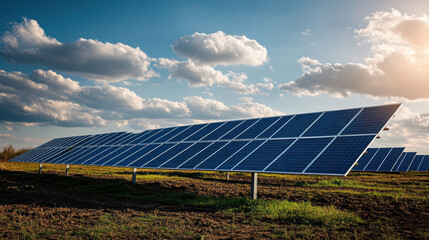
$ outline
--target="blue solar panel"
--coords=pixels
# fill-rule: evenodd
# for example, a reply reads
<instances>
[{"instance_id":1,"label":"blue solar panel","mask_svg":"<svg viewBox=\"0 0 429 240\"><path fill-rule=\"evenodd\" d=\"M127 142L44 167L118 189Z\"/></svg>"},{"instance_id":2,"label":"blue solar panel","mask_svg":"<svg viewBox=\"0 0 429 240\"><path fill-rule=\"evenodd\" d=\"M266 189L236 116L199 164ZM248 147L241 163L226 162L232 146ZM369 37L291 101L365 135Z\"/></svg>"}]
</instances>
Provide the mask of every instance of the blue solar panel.
<instances>
[{"instance_id":1,"label":"blue solar panel","mask_svg":"<svg viewBox=\"0 0 429 240\"><path fill-rule=\"evenodd\" d=\"M394 165L397 161L404 150L406 148L393 148L389 155L387 157L377 170L378 171L382 171L387 172L392 170Z\"/></svg>"},{"instance_id":2,"label":"blue solar panel","mask_svg":"<svg viewBox=\"0 0 429 240\"><path fill-rule=\"evenodd\" d=\"M425 155L418 169L418 171L428 171L429 165L429 155Z\"/></svg>"},{"instance_id":3,"label":"blue solar panel","mask_svg":"<svg viewBox=\"0 0 429 240\"><path fill-rule=\"evenodd\" d=\"M153 130L152 130L147 133L143 134L139 137L128 143L129 144L139 144L143 142L147 139L158 133L164 129L155 129Z\"/></svg>"},{"instance_id":4,"label":"blue solar panel","mask_svg":"<svg viewBox=\"0 0 429 240\"><path fill-rule=\"evenodd\" d=\"M274 134L273 138L299 137L308 127L310 127L313 122L322 114L320 113L310 113L312 114L307 114L297 115L293 118L275 134Z\"/></svg>"},{"instance_id":5,"label":"blue solar panel","mask_svg":"<svg viewBox=\"0 0 429 240\"><path fill-rule=\"evenodd\" d=\"M121 161L113 165L115 166L122 167L126 167L134 162L138 159L150 152L158 146L153 144L151 145L139 145L137 146L137 150L132 154L125 158Z\"/></svg>"},{"instance_id":6,"label":"blue solar panel","mask_svg":"<svg viewBox=\"0 0 429 240\"><path fill-rule=\"evenodd\" d=\"M216 123L211 123L207 125L199 131L185 139L185 141L196 141L201 139L209 134L219 127L223 124L225 123L223 122L218 122Z\"/></svg>"},{"instance_id":7,"label":"blue solar panel","mask_svg":"<svg viewBox=\"0 0 429 240\"><path fill-rule=\"evenodd\" d=\"M371 142L374 139L375 135L366 135L368 136L337 137L321 155L308 167L305 173L312 174L335 174L346 175L351 168L364 151Z\"/></svg>"},{"instance_id":8,"label":"blue solar panel","mask_svg":"<svg viewBox=\"0 0 429 240\"><path fill-rule=\"evenodd\" d=\"M257 137L259 138L269 138L275 133L290 120L293 116L283 116L276 122L264 131Z\"/></svg>"},{"instance_id":9,"label":"blue solar panel","mask_svg":"<svg viewBox=\"0 0 429 240\"><path fill-rule=\"evenodd\" d=\"M175 145L176 144L170 143L166 143L164 144L155 144L159 146L155 148L152 151L148 153L129 165L131 167L140 167L144 165L148 162L157 157Z\"/></svg>"},{"instance_id":10,"label":"blue solar panel","mask_svg":"<svg viewBox=\"0 0 429 240\"><path fill-rule=\"evenodd\" d=\"M278 156L290 145L295 141L292 139L288 139L284 140L269 140L264 143L258 148L248 156L240 163L232 169L234 170L251 171L249 170L258 171L262 171L269 164Z\"/></svg>"},{"instance_id":11,"label":"blue solar panel","mask_svg":"<svg viewBox=\"0 0 429 240\"><path fill-rule=\"evenodd\" d=\"M177 128L165 135L157 139L154 143L160 143L165 142L177 135L184 131L186 129L190 127L188 126L182 126Z\"/></svg>"},{"instance_id":12,"label":"blue solar panel","mask_svg":"<svg viewBox=\"0 0 429 240\"><path fill-rule=\"evenodd\" d=\"M146 168L190 169L282 173L347 175L347 173L379 131L384 127L399 105L388 105L375 107L313 113L232 121L148 130L138 134L121 132L92 135L57 138L13 160L17 161L90 165L114 166ZM395 163L393 152L398 155L398 151L392 149L377 167L375 161L371 163L372 156L364 165L370 169L387 169ZM381 159L381 151L373 160Z\"/></svg>"},{"instance_id":13,"label":"blue solar panel","mask_svg":"<svg viewBox=\"0 0 429 240\"><path fill-rule=\"evenodd\" d=\"M149 162L144 165L142 165L142 167L147 168L156 168L158 167L168 160L177 155L193 144L191 143L180 143L178 144L164 152Z\"/></svg>"},{"instance_id":14,"label":"blue solar panel","mask_svg":"<svg viewBox=\"0 0 429 240\"><path fill-rule=\"evenodd\" d=\"M249 142L247 141L235 141L229 143L199 165L194 169L209 169L213 170L214 169L226 160L240 149L246 144Z\"/></svg>"},{"instance_id":15,"label":"blue solar panel","mask_svg":"<svg viewBox=\"0 0 429 240\"><path fill-rule=\"evenodd\" d=\"M149 131L145 131L137 134L133 134L133 135L126 139L125 139L119 143L117 143L123 145L130 144L132 142L137 141L141 141L138 139L141 139L145 137L147 137L145 136L151 133L151 130L147 130Z\"/></svg>"},{"instance_id":16,"label":"blue solar panel","mask_svg":"<svg viewBox=\"0 0 429 240\"><path fill-rule=\"evenodd\" d=\"M402 162L406 155L406 154L407 153L403 152L398 159L394 165L394 166L391 171L394 172L396 172L398 168Z\"/></svg>"},{"instance_id":17,"label":"blue solar panel","mask_svg":"<svg viewBox=\"0 0 429 240\"><path fill-rule=\"evenodd\" d=\"M83 158L85 159L80 159L75 161L77 162L81 162L83 164L87 165L91 165L100 161L103 157L108 155L120 148L120 146L103 146L92 152L91 152L84 157Z\"/></svg>"},{"instance_id":18,"label":"blue solar panel","mask_svg":"<svg viewBox=\"0 0 429 240\"><path fill-rule=\"evenodd\" d=\"M227 122L223 125L202 139L205 140L216 140L223 136L243 122L245 122L242 120L238 120L240 121L233 121Z\"/></svg>"},{"instance_id":19,"label":"blue solar panel","mask_svg":"<svg viewBox=\"0 0 429 240\"><path fill-rule=\"evenodd\" d=\"M259 135L266 129L269 127L275 122L281 118L279 117L273 117L269 118L266 118L262 119L256 123L236 137L236 139L251 139L255 138Z\"/></svg>"},{"instance_id":20,"label":"blue solar panel","mask_svg":"<svg viewBox=\"0 0 429 240\"><path fill-rule=\"evenodd\" d=\"M61 164L64 160L65 159L74 155L78 154L81 150L83 148L72 148L74 149L67 150L63 153L65 154L57 155L46 155L49 156L45 161L45 163L56 163Z\"/></svg>"},{"instance_id":21,"label":"blue solar panel","mask_svg":"<svg viewBox=\"0 0 429 240\"><path fill-rule=\"evenodd\" d=\"M140 142L141 143L151 143L160 138L166 135L174 130L176 128L165 128L153 135Z\"/></svg>"},{"instance_id":22,"label":"blue solar panel","mask_svg":"<svg viewBox=\"0 0 429 240\"><path fill-rule=\"evenodd\" d=\"M113 156L107 161L99 162L95 164L99 165L112 166L122 161L128 157L133 154L137 151L141 149L141 145L136 145L129 148L119 150L119 153L116 153L113 158Z\"/></svg>"},{"instance_id":23,"label":"blue solar panel","mask_svg":"<svg viewBox=\"0 0 429 240\"><path fill-rule=\"evenodd\" d=\"M89 152L90 152L96 149L97 147L90 146L92 147L83 147L79 152L74 155L70 155L66 158L61 158L61 163L66 164L71 164L75 162L75 160L76 160L85 155Z\"/></svg>"},{"instance_id":24,"label":"blue solar panel","mask_svg":"<svg viewBox=\"0 0 429 240\"><path fill-rule=\"evenodd\" d=\"M265 171L270 172L277 172L281 171L295 173L301 173L315 158L329 143L334 138L310 138L306 139L300 139L296 142L283 154L268 167Z\"/></svg>"},{"instance_id":25,"label":"blue solar panel","mask_svg":"<svg viewBox=\"0 0 429 240\"><path fill-rule=\"evenodd\" d=\"M93 162L88 160L92 159L90 160L94 159L94 161L97 159L93 158L95 156L102 153L108 149L112 147L110 146L102 146L96 148L92 151L88 152L86 155L82 156L79 158L75 160L75 164L82 164L89 165Z\"/></svg>"},{"instance_id":26,"label":"blue solar panel","mask_svg":"<svg viewBox=\"0 0 429 240\"><path fill-rule=\"evenodd\" d=\"M409 167L408 171L417 171L424 157L424 155L416 155L413 160Z\"/></svg>"},{"instance_id":27,"label":"blue solar panel","mask_svg":"<svg viewBox=\"0 0 429 240\"><path fill-rule=\"evenodd\" d=\"M362 157L358 160L358 164L351 170L356 171L363 171L368 164L375 155L379 149L377 148L371 148L373 149L368 149L366 154L362 155Z\"/></svg>"},{"instance_id":28,"label":"blue solar panel","mask_svg":"<svg viewBox=\"0 0 429 240\"><path fill-rule=\"evenodd\" d=\"M201 124L197 125L194 125L190 127L184 131L168 141L169 142L177 142L182 141L186 138L197 132L207 125L208 124Z\"/></svg>"},{"instance_id":29,"label":"blue solar panel","mask_svg":"<svg viewBox=\"0 0 429 240\"><path fill-rule=\"evenodd\" d=\"M348 110L343 110L327 112L322 115L314 124L310 129L305 132L303 136L323 136L336 135L340 133L340 132L361 109L350 109Z\"/></svg>"},{"instance_id":30,"label":"blue solar panel","mask_svg":"<svg viewBox=\"0 0 429 240\"><path fill-rule=\"evenodd\" d=\"M260 119L248 119L250 120L246 120L239 125L235 128L219 139L229 139L227 140L233 139L236 137L251 126Z\"/></svg>"},{"instance_id":31,"label":"blue solar panel","mask_svg":"<svg viewBox=\"0 0 429 240\"><path fill-rule=\"evenodd\" d=\"M105 162L124 151L124 150L129 148L133 146L125 145L127 146L112 146L112 147L107 149L103 152L94 157L94 159L86 162L89 164L94 165L101 165Z\"/></svg>"},{"instance_id":32,"label":"blue solar panel","mask_svg":"<svg viewBox=\"0 0 429 240\"><path fill-rule=\"evenodd\" d=\"M416 152L407 152L401 163L398 167L396 171L400 172L404 172L408 171L408 169L412 161L416 155Z\"/></svg>"},{"instance_id":33,"label":"blue solar panel","mask_svg":"<svg viewBox=\"0 0 429 240\"><path fill-rule=\"evenodd\" d=\"M217 170L230 170L253 151L265 142L262 140L254 140L249 143L242 148L237 152L234 154L227 160L218 167L217 166Z\"/></svg>"},{"instance_id":34,"label":"blue solar panel","mask_svg":"<svg viewBox=\"0 0 429 240\"><path fill-rule=\"evenodd\" d=\"M207 158L217 151L225 145L228 143L226 142L215 142L200 152L196 155L189 159L188 160L178 167L178 169L192 169L199 164L199 163Z\"/></svg>"},{"instance_id":35,"label":"blue solar panel","mask_svg":"<svg viewBox=\"0 0 429 240\"><path fill-rule=\"evenodd\" d=\"M373 158L369 163L364 170L365 171L377 171L377 170L379 167L384 161L385 160L392 149L393 148L380 148L376 155Z\"/></svg>"},{"instance_id":36,"label":"blue solar panel","mask_svg":"<svg viewBox=\"0 0 429 240\"><path fill-rule=\"evenodd\" d=\"M161 165L162 168L167 168L172 169L176 168L192 157L197 154L211 144L211 142L197 142L189 148L165 163L166 164Z\"/></svg>"},{"instance_id":37,"label":"blue solar panel","mask_svg":"<svg viewBox=\"0 0 429 240\"><path fill-rule=\"evenodd\" d=\"M396 111L399 108L400 104L392 104L394 105L381 106L364 108L362 111L354 120L344 131L341 135L362 134L376 134L380 132L380 131L386 124Z\"/></svg>"}]
</instances>

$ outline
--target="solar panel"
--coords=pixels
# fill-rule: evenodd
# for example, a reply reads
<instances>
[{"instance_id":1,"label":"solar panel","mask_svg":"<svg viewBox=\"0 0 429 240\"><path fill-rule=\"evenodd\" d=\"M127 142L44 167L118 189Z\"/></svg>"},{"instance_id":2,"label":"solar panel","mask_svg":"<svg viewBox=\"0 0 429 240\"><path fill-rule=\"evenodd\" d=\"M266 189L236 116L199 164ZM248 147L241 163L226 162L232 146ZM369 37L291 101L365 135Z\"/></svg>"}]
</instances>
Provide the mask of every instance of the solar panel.
<instances>
[{"instance_id":1,"label":"solar panel","mask_svg":"<svg viewBox=\"0 0 429 240\"><path fill-rule=\"evenodd\" d=\"M366 151L369 153L364 155L358 160L358 165L353 168L352 171L358 171L381 172L391 172L394 167L395 163L399 160L401 155L405 148L370 148Z\"/></svg>"},{"instance_id":2,"label":"solar panel","mask_svg":"<svg viewBox=\"0 0 429 240\"><path fill-rule=\"evenodd\" d=\"M416 155L416 152L405 152L400 156L404 156L401 158L401 162L400 162L395 170L395 171L400 172L404 172L408 171L410 165Z\"/></svg>"},{"instance_id":3,"label":"solar panel","mask_svg":"<svg viewBox=\"0 0 429 240\"><path fill-rule=\"evenodd\" d=\"M424 157L421 162L421 163L418 168L418 171L428 171L429 167L429 155L424 155Z\"/></svg>"},{"instance_id":4,"label":"solar panel","mask_svg":"<svg viewBox=\"0 0 429 240\"><path fill-rule=\"evenodd\" d=\"M408 171L417 171L423 160L425 156L423 155L416 155L413 160L409 167Z\"/></svg>"},{"instance_id":5,"label":"solar panel","mask_svg":"<svg viewBox=\"0 0 429 240\"><path fill-rule=\"evenodd\" d=\"M147 168L234 171L301 174L346 175L376 136L384 127L401 104L392 104L380 106L301 114L218 122L185 126L164 128L149 130L139 133L131 133L121 132L54 139L27 153L12 160L19 161L47 163ZM389 157L385 157L378 168L388 168L393 164ZM366 165L373 169L369 158Z\"/></svg>"}]
</instances>

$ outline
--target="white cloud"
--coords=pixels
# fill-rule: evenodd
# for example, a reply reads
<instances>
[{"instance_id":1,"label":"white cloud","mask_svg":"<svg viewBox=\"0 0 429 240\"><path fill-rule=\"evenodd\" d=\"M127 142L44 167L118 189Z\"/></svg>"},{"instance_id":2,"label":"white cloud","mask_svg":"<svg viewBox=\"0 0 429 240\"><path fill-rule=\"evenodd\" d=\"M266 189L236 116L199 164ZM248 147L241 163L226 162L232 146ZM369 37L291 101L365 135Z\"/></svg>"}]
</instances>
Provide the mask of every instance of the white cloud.
<instances>
[{"instance_id":1,"label":"white cloud","mask_svg":"<svg viewBox=\"0 0 429 240\"><path fill-rule=\"evenodd\" d=\"M217 70L210 66L206 65L199 65L189 59L185 61L181 61L159 58L158 61L158 67L168 69L170 74L169 79L175 79L186 80L190 86L197 87L206 86L210 87L214 85L230 89L239 94L257 94L261 92L261 89L270 89L269 83L261 84L246 84L243 82L247 79L247 75L243 73L237 73L229 72L225 74L221 71Z\"/></svg>"},{"instance_id":2,"label":"white cloud","mask_svg":"<svg viewBox=\"0 0 429 240\"><path fill-rule=\"evenodd\" d=\"M195 96L193 97L186 97L185 100L186 103L195 118L204 119L221 119L242 118L261 117L279 115L283 114L279 111L276 111L265 105L253 102L253 99L248 97L240 99L244 102L234 105L228 106L221 102L213 99L205 99L201 97Z\"/></svg>"},{"instance_id":3,"label":"white cloud","mask_svg":"<svg viewBox=\"0 0 429 240\"><path fill-rule=\"evenodd\" d=\"M79 40L67 43L62 43L52 37L46 36L44 31L35 20L31 20L24 18L23 22L14 24L11 31L6 31L1 39L2 47L0 50L0 56L12 62L18 63L44 65L48 67L62 71L80 75L90 79L109 82L115 82L125 80L131 78L139 80L145 80L156 75L150 68L150 60L146 54L137 47L136 48L120 43L113 44L108 42L104 43L97 40L80 38Z\"/></svg>"},{"instance_id":4,"label":"white cloud","mask_svg":"<svg viewBox=\"0 0 429 240\"><path fill-rule=\"evenodd\" d=\"M158 120L165 123L188 122L203 120L239 118L261 116L267 116L279 113L265 105L254 103L250 97L247 102L228 106L217 100L194 97L185 98L183 102L157 98L146 99L142 98L132 91L123 87L117 87L106 84L95 86L80 86L78 82L51 71L35 70L30 76L20 72L7 72L0 69L0 122L5 123L7 127L13 130L11 123L52 125L69 127L82 126L104 126L110 121L114 124L122 126L129 124L133 126L140 126L136 122L147 121L147 119L155 119L147 122L155 125Z\"/></svg>"},{"instance_id":5,"label":"white cloud","mask_svg":"<svg viewBox=\"0 0 429 240\"><path fill-rule=\"evenodd\" d=\"M420 99L429 98L429 18L425 16L420 17L412 15L403 14L393 9L389 12L377 12L366 18L368 25L364 28L355 30L356 37L372 45L373 56L365 59L365 64L353 63L342 64L336 63L321 63L317 60L305 57L298 60L302 67L304 74L296 80L280 85L281 88L297 95L311 95L330 94L336 96L348 96L352 94L365 94L376 97L399 97L409 99Z\"/></svg>"},{"instance_id":6,"label":"white cloud","mask_svg":"<svg viewBox=\"0 0 429 240\"><path fill-rule=\"evenodd\" d=\"M232 35L228 35L221 31L212 34L200 33L197 32L191 35L183 36L178 39L172 47L175 53L188 58L199 64L215 66L216 65L235 65L242 64L254 66L262 65L263 63L267 61L267 50L255 40L249 39L245 36Z\"/></svg>"},{"instance_id":7,"label":"white cloud","mask_svg":"<svg viewBox=\"0 0 429 240\"><path fill-rule=\"evenodd\" d=\"M310 29L306 29L306 30L301 32L302 35L309 35L310 33Z\"/></svg>"}]
</instances>

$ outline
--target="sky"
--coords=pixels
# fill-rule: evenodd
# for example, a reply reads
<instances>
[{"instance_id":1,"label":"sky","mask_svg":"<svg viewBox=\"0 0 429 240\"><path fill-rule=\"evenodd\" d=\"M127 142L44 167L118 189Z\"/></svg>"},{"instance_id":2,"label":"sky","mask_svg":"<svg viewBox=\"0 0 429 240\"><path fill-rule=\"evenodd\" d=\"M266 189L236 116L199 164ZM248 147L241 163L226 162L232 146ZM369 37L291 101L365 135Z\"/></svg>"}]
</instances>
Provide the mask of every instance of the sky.
<instances>
[{"instance_id":1,"label":"sky","mask_svg":"<svg viewBox=\"0 0 429 240\"><path fill-rule=\"evenodd\" d=\"M429 154L429 16L429 1L179 1L33 1L3 0L0 9L0 146L11 144L21 147L34 147L57 137L120 131L140 132L147 129L215 121L331 110L401 102L402 106L381 136L370 147L386 147L405 146L407 151L416 151L420 154Z\"/></svg>"}]
</instances>

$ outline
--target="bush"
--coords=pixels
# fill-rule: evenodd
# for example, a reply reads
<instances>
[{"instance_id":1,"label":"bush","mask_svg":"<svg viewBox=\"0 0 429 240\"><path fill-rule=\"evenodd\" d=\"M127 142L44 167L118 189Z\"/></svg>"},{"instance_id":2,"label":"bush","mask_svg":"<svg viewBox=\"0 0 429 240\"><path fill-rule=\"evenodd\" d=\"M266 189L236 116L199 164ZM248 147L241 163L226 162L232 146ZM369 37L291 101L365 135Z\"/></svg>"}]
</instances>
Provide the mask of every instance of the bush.
<instances>
[{"instance_id":1,"label":"bush","mask_svg":"<svg viewBox=\"0 0 429 240\"><path fill-rule=\"evenodd\" d=\"M0 161L7 161L13 158L30 150L32 149L28 148L15 148L13 145L9 144L9 145L1 147L0 150Z\"/></svg>"}]
</instances>

